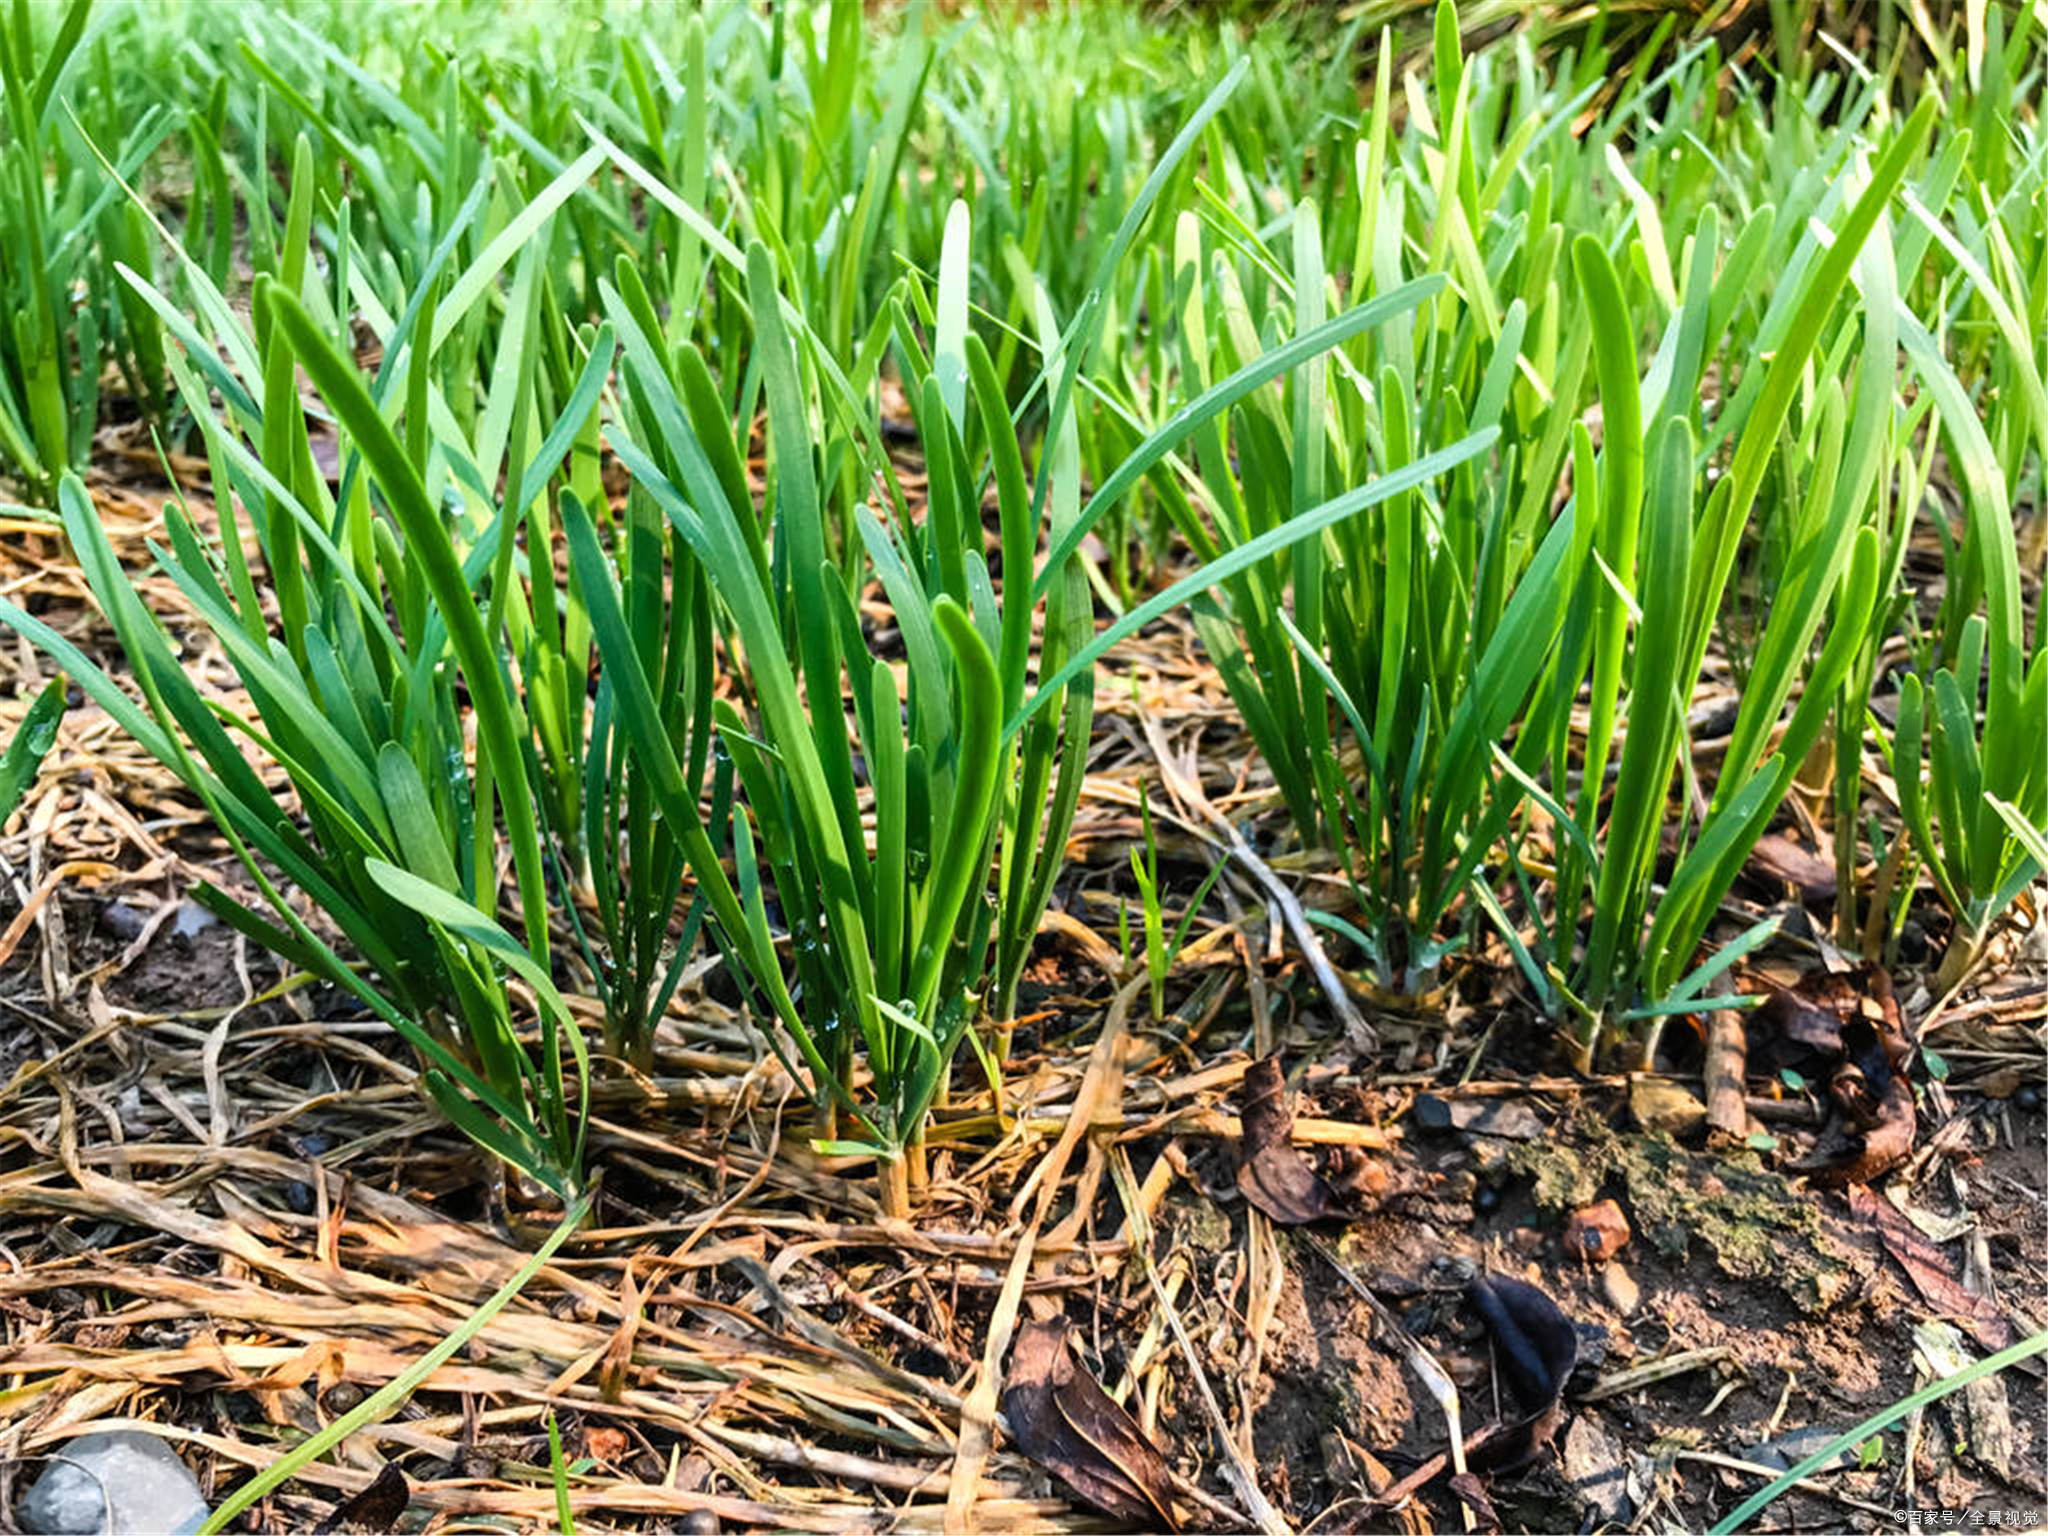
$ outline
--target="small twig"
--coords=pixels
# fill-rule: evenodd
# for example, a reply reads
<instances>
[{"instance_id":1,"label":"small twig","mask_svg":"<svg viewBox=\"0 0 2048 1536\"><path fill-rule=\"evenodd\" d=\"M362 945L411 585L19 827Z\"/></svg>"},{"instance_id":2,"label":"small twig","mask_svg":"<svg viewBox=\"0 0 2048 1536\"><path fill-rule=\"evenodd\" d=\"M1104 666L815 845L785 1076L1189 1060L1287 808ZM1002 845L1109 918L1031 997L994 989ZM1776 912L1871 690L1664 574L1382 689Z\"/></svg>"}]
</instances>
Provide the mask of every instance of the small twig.
<instances>
[{"instance_id":1,"label":"small twig","mask_svg":"<svg viewBox=\"0 0 2048 1536\"><path fill-rule=\"evenodd\" d=\"M1730 1009L1716 1009L1709 1013L1703 1069L1708 1124L1711 1131L1739 1140L1747 1134L1748 1114L1745 1100L1746 1038L1741 1015Z\"/></svg>"},{"instance_id":2,"label":"small twig","mask_svg":"<svg viewBox=\"0 0 2048 1536\"><path fill-rule=\"evenodd\" d=\"M1248 1463L1234 1439L1180 1315L1159 1276L1151 1256L1151 1228L1142 1206L1136 1178L1126 1151L1120 1145L1114 1149L1111 1165L1115 1182L1138 1240L1134 1246L1161 1312L1174 1335L1199 1392L1217 1439L1225 1452L1225 1469L1233 1488L1258 1528L1269 1536L1291 1536L1291 1529L1259 1489L1255 1469Z\"/></svg>"},{"instance_id":3,"label":"small twig","mask_svg":"<svg viewBox=\"0 0 2048 1536\"><path fill-rule=\"evenodd\" d=\"M1720 1362L1730 1355L1725 1346L1709 1346L1681 1352L1601 1377L1579 1398L1583 1402L1595 1402Z\"/></svg>"},{"instance_id":4,"label":"small twig","mask_svg":"<svg viewBox=\"0 0 2048 1536\"><path fill-rule=\"evenodd\" d=\"M1283 918L1292 937L1352 1044L1362 1051L1376 1045L1376 1034L1356 1007L1324 951L1297 898L1253 850L1240 831L1208 799L1190 765L1171 750L1155 720L1148 716L1142 726L1160 767L1165 786L1173 796L1197 812L1220 832L1230 854L1253 874Z\"/></svg>"},{"instance_id":5,"label":"small twig","mask_svg":"<svg viewBox=\"0 0 2048 1536\"><path fill-rule=\"evenodd\" d=\"M1410 1365L1438 1405L1446 1421L1448 1436L1447 1455L1455 1476L1467 1475L1466 1444L1462 1428L1461 1406L1455 1384L1431 1352L1415 1339L1363 1281L1317 1236L1306 1232L1304 1238L1356 1295L1365 1301L1380 1326L1400 1345ZM1467 1531L1474 1527L1472 1508L1461 1499L1459 1505Z\"/></svg>"}]
</instances>

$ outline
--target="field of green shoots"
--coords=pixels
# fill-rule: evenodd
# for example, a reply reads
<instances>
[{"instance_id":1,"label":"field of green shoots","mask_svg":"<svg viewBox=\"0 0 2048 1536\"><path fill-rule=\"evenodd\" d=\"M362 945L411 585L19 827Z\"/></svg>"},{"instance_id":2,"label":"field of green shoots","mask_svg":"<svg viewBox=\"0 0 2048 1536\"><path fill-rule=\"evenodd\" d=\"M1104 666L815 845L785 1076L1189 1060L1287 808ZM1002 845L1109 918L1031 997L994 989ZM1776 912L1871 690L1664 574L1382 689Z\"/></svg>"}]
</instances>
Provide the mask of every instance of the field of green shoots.
<instances>
[{"instance_id":1,"label":"field of green shoots","mask_svg":"<svg viewBox=\"0 0 2048 1536\"><path fill-rule=\"evenodd\" d=\"M0 1252L15 1257L0 1362L0 1464L104 1426L176 1428L220 1529L310 1529L347 1494L367 1529L1397 1529L1891 1528L1893 1508L2042 1505L2039 1381L2014 1375L2002 1460L1982 1423L1913 1396L2044 1348L2042 871L2048 868L2048 668L2038 610L2048 536L2048 10L2040 0L1712 7L947 5L12 0L0 33ZM1349 1327L1407 1397L1322 1419L1289 1350ZM1559 1313L1635 1342L1578 1373L1487 1389L1485 1361ZM1854 1393L1801 1329L1888 1286L1906 1301ZM1558 1419L1601 1373L1593 1432L1640 1458L1617 1505L1587 1491ZM1785 1423L1843 1431L1890 1402L1834 1473L1748 1452ZM1556 1250L1603 1195L1634 1223L1624 1281ZM1641 1285L1782 1343L1776 1369L1632 1300ZM1709 1343L1708 1378L1605 1376ZM1269 1057L1302 1118L1292 1133L1246 1069ZM1473 1271L1536 1282L1548 1314L1497 1301ZM1541 1136L1472 1126L1487 1104L1536 1116ZM1459 1440L1501 1418L1519 1461ZM1741 1268L1742 1240L1816 1254Z\"/></svg>"}]
</instances>

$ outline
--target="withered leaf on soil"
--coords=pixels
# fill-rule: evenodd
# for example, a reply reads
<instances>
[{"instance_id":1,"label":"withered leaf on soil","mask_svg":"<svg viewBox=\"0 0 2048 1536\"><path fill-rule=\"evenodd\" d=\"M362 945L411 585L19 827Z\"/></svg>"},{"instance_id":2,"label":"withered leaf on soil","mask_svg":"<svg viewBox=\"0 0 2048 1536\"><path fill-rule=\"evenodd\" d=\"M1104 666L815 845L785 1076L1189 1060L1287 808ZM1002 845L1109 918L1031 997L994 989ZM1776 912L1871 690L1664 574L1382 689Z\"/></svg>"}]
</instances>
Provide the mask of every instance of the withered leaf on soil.
<instances>
[{"instance_id":1,"label":"withered leaf on soil","mask_svg":"<svg viewBox=\"0 0 2048 1536\"><path fill-rule=\"evenodd\" d=\"M1502 1523L1481 1480L1471 1472L1452 1476L1446 1486L1472 1514L1472 1523L1470 1529L1478 1536L1490 1536L1503 1530Z\"/></svg>"},{"instance_id":2,"label":"withered leaf on soil","mask_svg":"<svg viewBox=\"0 0 2048 1536\"><path fill-rule=\"evenodd\" d=\"M2006 1386L1996 1374L1970 1383L1944 1405L1944 1413L1954 1427L1957 1451L2009 1483L2016 1438ZM1936 1378L1952 1377L1970 1367L1972 1358L1959 1331L1947 1321L1931 1320L1919 1323L1912 1329L1915 1361Z\"/></svg>"},{"instance_id":3,"label":"withered leaf on soil","mask_svg":"<svg viewBox=\"0 0 2048 1536\"><path fill-rule=\"evenodd\" d=\"M1774 833L1761 837L1754 846L1747 869L1750 873L1794 887L1803 901L1809 903L1832 899L1836 889L1836 870L1831 862L1802 847L1785 835Z\"/></svg>"},{"instance_id":4,"label":"withered leaf on soil","mask_svg":"<svg viewBox=\"0 0 2048 1536\"><path fill-rule=\"evenodd\" d=\"M1013 1438L1026 1455L1056 1475L1087 1502L1111 1516L1147 1530L1177 1531L1168 1467L1157 1448L1087 1372L1078 1368L1069 1345L1069 1324L1063 1319L1027 1323L1016 1336L1001 1407Z\"/></svg>"},{"instance_id":5,"label":"withered leaf on soil","mask_svg":"<svg viewBox=\"0 0 2048 1536\"><path fill-rule=\"evenodd\" d=\"M1810 1152L1787 1166L1822 1187L1868 1183L1911 1155L1918 1122L1906 1069L1910 1052L1888 974L1880 966L1867 965L1844 977L1813 971L1792 988L1775 991L1750 1023L1751 1063L1776 1071L1788 1068L1827 1083L1830 1117Z\"/></svg>"},{"instance_id":6,"label":"withered leaf on soil","mask_svg":"<svg viewBox=\"0 0 2048 1536\"><path fill-rule=\"evenodd\" d=\"M1775 989L1746 1021L1748 1063L1753 1073L1776 1073L1789 1068L1804 1076L1824 1073L1841 1054L1842 1017L1831 1007L1820 1007L1802 995L1809 982L1833 980L1822 973L1815 973L1794 989Z\"/></svg>"},{"instance_id":7,"label":"withered leaf on soil","mask_svg":"<svg viewBox=\"0 0 2048 1536\"><path fill-rule=\"evenodd\" d=\"M314 1527L314 1536L326 1536L330 1533L352 1531L381 1532L394 1530L409 1501L410 1491L407 1480L395 1463L387 1461L368 1485L342 1501Z\"/></svg>"},{"instance_id":8,"label":"withered leaf on soil","mask_svg":"<svg viewBox=\"0 0 2048 1536\"><path fill-rule=\"evenodd\" d=\"M2018 1336L2013 1324L1990 1298L1967 1290L1940 1248L1919 1232L1890 1202L1861 1186L1847 1192L1852 1213L1876 1231L1885 1248L1906 1273L1923 1299L1934 1309L1956 1320L1985 1349L1995 1352L2013 1343Z\"/></svg>"},{"instance_id":9,"label":"withered leaf on soil","mask_svg":"<svg viewBox=\"0 0 2048 1536\"><path fill-rule=\"evenodd\" d=\"M1387 1189L1385 1172L1351 1148L1331 1148L1319 1171L1291 1141L1294 1114L1286 1102L1279 1058L1269 1057L1251 1063L1243 1079L1241 1160L1236 1182L1252 1205L1282 1225L1302 1225L1318 1221L1355 1219L1375 1209Z\"/></svg>"},{"instance_id":10,"label":"withered leaf on soil","mask_svg":"<svg viewBox=\"0 0 2048 1536\"><path fill-rule=\"evenodd\" d=\"M1522 1467L1550 1442L1560 1420L1562 1391L1578 1360L1579 1340L1576 1329L1553 1300L1538 1287L1508 1277L1481 1275L1467 1285L1466 1299L1493 1339L1498 1369L1523 1415L1479 1448L1467 1461L1478 1470L1501 1471Z\"/></svg>"}]
</instances>

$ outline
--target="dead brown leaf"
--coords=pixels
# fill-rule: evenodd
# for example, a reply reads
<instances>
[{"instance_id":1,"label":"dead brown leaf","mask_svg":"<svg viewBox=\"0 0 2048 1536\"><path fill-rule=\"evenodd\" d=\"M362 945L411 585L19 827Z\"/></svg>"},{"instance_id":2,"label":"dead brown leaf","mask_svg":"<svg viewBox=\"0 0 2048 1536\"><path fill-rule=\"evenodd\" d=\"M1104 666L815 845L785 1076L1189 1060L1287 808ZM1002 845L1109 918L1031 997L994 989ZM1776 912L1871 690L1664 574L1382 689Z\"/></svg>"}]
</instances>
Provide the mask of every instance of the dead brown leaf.
<instances>
[{"instance_id":1,"label":"dead brown leaf","mask_svg":"<svg viewBox=\"0 0 2048 1536\"><path fill-rule=\"evenodd\" d=\"M1917 1292L1931 1307L1957 1321L1983 1348L1995 1352L2013 1343L2017 1336L2014 1326L1991 1299L1966 1288L1940 1247L1923 1235L1888 1201L1862 1186L1847 1191L1851 1212L1875 1230L1886 1250L1907 1274Z\"/></svg>"},{"instance_id":2,"label":"dead brown leaf","mask_svg":"<svg viewBox=\"0 0 2048 1536\"><path fill-rule=\"evenodd\" d=\"M1787 1165L1821 1187L1869 1183L1911 1155L1918 1121L1906 1068L1911 1053L1888 974L1878 965L1865 965L1844 976L1812 971L1790 989L1776 989L1756 1015L1749 1031L1751 1067L1781 1073L1787 1069L1826 1084L1831 1116L1807 1155Z\"/></svg>"},{"instance_id":3,"label":"dead brown leaf","mask_svg":"<svg viewBox=\"0 0 2048 1536\"><path fill-rule=\"evenodd\" d=\"M1069 1343L1069 1324L1061 1318L1026 1324L1017 1334L1001 1406L1013 1438L1024 1453L1052 1472L1095 1508L1145 1529L1176 1531L1180 1528L1171 1493L1172 1480L1163 1455L1088 1373L1078 1368Z\"/></svg>"},{"instance_id":4,"label":"dead brown leaf","mask_svg":"<svg viewBox=\"0 0 2048 1536\"><path fill-rule=\"evenodd\" d=\"M1503 1530L1501 1521L1480 1478L1469 1472L1455 1475L1447 1481L1447 1486L1472 1515L1471 1531L1477 1536L1490 1536Z\"/></svg>"},{"instance_id":5,"label":"dead brown leaf","mask_svg":"<svg viewBox=\"0 0 2048 1536\"><path fill-rule=\"evenodd\" d=\"M1779 882L1794 888L1804 903L1832 900L1836 889L1836 872L1832 862L1800 846L1785 834L1773 833L1759 838L1752 851L1746 872L1766 880Z\"/></svg>"},{"instance_id":6,"label":"dead brown leaf","mask_svg":"<svg viewBox=\"0 0 2048 1536\"><path fill-rule=\"evenodd\" d=\"M323 1536L340 1531L384 1532L394 1530L410 1499L410 1489L406 1478L395 1463L387 1461L367 1486L344 1499L314 1527L314 1536Z\"/></svg>"},{"instance_id":7,"label":"dead brown leaf","mask_svg":"<svg viewBox=\"0 0 2048 1536\"><path fill-rule=\"evenodd\" d=\"M1385 1171L1354 1148L1328 1148L1320 1170L1292 1142L1294 1116L1286 1101L1279 1058L1269 1057L1251 1063L1244 1076L1241 1115L1243 1134L1237 1184L1250 1203L1282 1225L1303 1225L1319 1221L1354 1219L1376 1208L1388 1190Z\"/></svg>"}]
</instances>

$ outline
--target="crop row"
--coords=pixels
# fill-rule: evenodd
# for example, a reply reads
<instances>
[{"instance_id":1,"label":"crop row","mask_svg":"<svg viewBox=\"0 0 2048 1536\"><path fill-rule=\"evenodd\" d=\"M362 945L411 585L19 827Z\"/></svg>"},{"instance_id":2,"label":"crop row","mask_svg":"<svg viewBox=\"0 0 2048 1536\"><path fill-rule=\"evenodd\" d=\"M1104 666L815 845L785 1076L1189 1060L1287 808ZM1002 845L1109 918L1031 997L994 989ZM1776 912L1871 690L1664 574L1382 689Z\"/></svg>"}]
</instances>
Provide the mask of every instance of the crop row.
<instances>
[{"instance_id":1,"label":"crop row","mask_svg":"<svg viewBox=\"0 0 2048 1536\"><path fill-rule=\"evenodd\" d=\"M2048 858L2048 680L2014 510L2040 521L2048 422L2048 156L2032 11L1991 12L1905 110L1891 69L1741 71L1704 43L1637 55L1540 51L1525 32L1468 52L1447 2L1427 50L1353 81L1355 30L1316 63L1296 36L1147 28L1119 8L1050 13L993 36L971 23L867 33L858 4L725 9L634 29L572 26L546 46L473 16L435 47L402 11L352 7L320 28L253 9L90 16L81 0L43 37L20 8L0 33L5 102L0 460L60 521L127 665L129 689L40 618L0 609L207 805L258 894L199 893L225 921L367 1006L414 1046L433 1102L480 1145L565 1196L579 1186L590 1074L641 1065L697 947L714 945L765 1037L817 1102L820 1147L877 1156L891 1207L906 1207L961 1043L997 1073L1033 939L1054 889L1088 765L1098 662L1118 641L1185 604L1308 865L1339 876L1350 900L1310 911L1371 988L1426 995L1456 955L1499 943L1583 1063L1616 1043L1647 1051L1667 1015L1732 1004L1733 969L1774 927L1726 928L1723 898L1789 801L1833 828L1838 943L1881 955L1925 879L1954 922L1942 980L1960 979ZM205 698L101 527L81 478L111 367L127 408L204 455L212 509L174 497L156 560L246 690L246 715ZM1694 740L1701 683L1732 675L1741 703L1711 757ZM1905 561L1932 528L1942 578L1916 591ZM562 989L601 1001L605 1039L594 1051Z\"/></svg>"}]
</instances>

